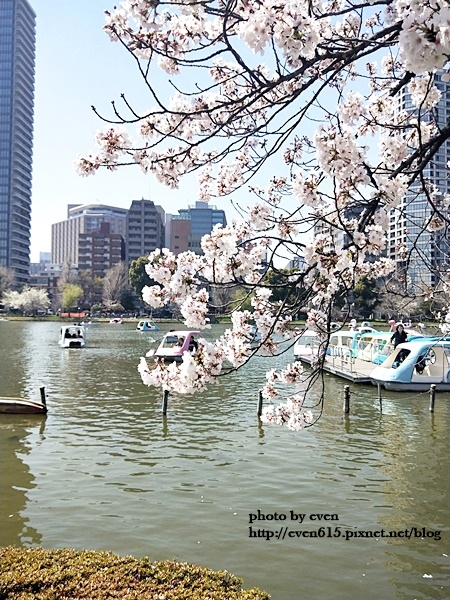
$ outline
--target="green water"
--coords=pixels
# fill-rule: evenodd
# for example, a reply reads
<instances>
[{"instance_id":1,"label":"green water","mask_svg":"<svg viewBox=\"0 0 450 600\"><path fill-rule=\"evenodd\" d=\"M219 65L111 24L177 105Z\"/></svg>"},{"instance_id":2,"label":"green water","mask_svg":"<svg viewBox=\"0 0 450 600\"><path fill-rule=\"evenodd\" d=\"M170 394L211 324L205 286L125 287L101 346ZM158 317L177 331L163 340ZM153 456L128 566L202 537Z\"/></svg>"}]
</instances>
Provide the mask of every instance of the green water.
<instances>
[{"instance_id":1,"label":"green water","mask_svg":"<svg viewBox=\"0 0 450 600\"><path fill-rule=\"evenodd\" d=\"M104 324L89 329L86 349L64 350L58 347L58 323L4 322L0 324L0 395L39 398L39 387L45 386L49 411L47 416L0 415L0 545L88 548L159 559L174 558L228 571L244 579L244 587L256 586L268 591L275 600L444 599L449 598L450 507L449 394L437 394L435 412L430 414L428 394L384 393L382 415L374 386L351 386L351 413L347 419L342 412L344 382L329 375L326 379L325 414L317 426L301 433L259 423L256 415L258 394L266 367L285 365L291 355L258 361L195 397L170 398L167 419L161 415L162 393L142 386L137 369L139 359L150 347L150 338L160 334L137 332L133 323L116 326ZM224 328L217 326L207 333L213 340ZM379 537L382 530L395 532L396 538Z\"/></svg>"}]
</instances>

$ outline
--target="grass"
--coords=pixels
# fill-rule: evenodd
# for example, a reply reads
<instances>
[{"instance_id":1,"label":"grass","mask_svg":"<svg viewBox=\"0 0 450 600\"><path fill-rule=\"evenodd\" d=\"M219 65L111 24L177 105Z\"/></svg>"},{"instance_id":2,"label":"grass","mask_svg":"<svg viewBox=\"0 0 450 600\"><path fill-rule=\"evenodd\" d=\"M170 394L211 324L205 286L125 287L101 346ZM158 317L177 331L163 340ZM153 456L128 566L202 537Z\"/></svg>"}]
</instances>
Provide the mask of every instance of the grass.
<instances>
[{"instance_id":1,"label":"grass","mask_svg":"<svg viewBox=\"0 0 450 600\"><path fill-rule=\"evenodd\" d=\"M266 593L255 588L246 590L242 589L242 580L224 571L214 571L203 567L176 561L164 561L152 562L147 558L137 559L130 556L120 556L106 551L79 551L71 549L55 549L3 547L0 551L0 598L6 600L68 600L72 599L99 600L114 599L133 600L267 600L271 597Z\"/></svg>"}]
</instances>

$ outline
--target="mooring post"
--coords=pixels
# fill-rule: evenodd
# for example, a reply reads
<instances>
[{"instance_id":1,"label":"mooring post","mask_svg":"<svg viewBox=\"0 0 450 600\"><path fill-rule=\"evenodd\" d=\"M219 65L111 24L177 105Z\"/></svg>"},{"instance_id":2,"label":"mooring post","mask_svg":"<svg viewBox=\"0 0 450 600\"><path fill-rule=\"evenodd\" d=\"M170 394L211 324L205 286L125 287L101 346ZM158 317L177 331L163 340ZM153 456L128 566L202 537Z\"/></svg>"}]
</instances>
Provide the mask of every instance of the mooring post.
<instances>
[{"instance_id":1,"label":"mooring post","mask_svg":"<svg viewBox=\"0 0 450 600\"><path fill-rule=\"evenodd\" d=\"M434 412L435 398L436 388L435 384L431 384L430 389L430 404L429 408L430 412Z\"/></svg>"},{"instance_id":2,"label":"mooring post","mask_svg":"<svg viewBox=\"0 0 450 600\"><path fill-rule=\"evenodd\" d=\"M162 407L162 414L165 416L167 413L167 408L169 396L169 392L168 390L164 390L163 400Z\"/></svg>"},{"instance_id":3,"label":"mooring post","mask_svg":"<svg viewBox=\"0 0 450 600\"><path fill-rule=\"evenodd\" d=\"M42 403L45 407L46 405L46 400L45 391L45 387L40 387L41 404Z\"/></svg>"},{"instance_id":4,"label":"mooring post","mask_svg":"<svg viewBox=\"0 0 450 600\"><path fill-rule=\"evenodd\" d=\"M378 398L380 406L380 412L382 412L382 403L381 390L381 386L380 382L377 382L378 396Z\"/></svg>"},{"instance_id":5,"label":"mooring post","mask_svg":"<svg viewBox=\"0 0 450 600\"><path fill-rule=\"evenodd\" d=\"M257 415L259 418L262 414L262 410L263 400L262 392L263 391L259 390L259 395L257 409Z\"/></svg>"},{"instance_id":6,"label":"mooring post","mask_svg":"<svg viewBox=\"0 0 450 600\"><path fill-rule=\"evenodd\" d=\"M345 387L344 385L344 411L347 415L350 411L350 388L347 384Z\"/></svg>"}]
</instances>

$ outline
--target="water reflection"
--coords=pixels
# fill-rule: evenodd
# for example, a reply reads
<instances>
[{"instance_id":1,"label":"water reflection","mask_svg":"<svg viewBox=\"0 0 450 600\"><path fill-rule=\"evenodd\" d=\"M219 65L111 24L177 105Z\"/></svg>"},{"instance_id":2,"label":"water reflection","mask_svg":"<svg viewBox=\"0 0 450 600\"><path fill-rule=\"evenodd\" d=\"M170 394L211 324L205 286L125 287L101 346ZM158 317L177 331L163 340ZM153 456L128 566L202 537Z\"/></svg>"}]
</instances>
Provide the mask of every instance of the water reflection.
<instances>
[{"instance_id":1,"label":"water reflection","mask_svg":"<svg viewBox=\"0 0 450 600\"><path fill-rule=\"evenodd\" d=\"M27 456L30 452L30 438L37 435L43 436L45 425L45 416L37 415L24 416L20 415L8 415L0 414L0 432L1 446L0 459L1 487L0 518L0 546L13 545L19 546L36 545L41 543L41 536L25 514L25 510L29 500L29 494L37 485L34 477L27 463Z\"/></svg>"},{"instance_id":2,"label":"water reflection","mask_svg":"<svg viewBox=\"0 0 450 600\"><path fill-rule=\"evenodd\" d=\"M162 416L162 393L143 387L136 369L140 358L149 348L148 338L133 329L101 326L89 330L87 349L66 351L57 347L58 324L32 323L11 324L11 338L0 328L0 370L18 375L16 381L9 375L6 395L35 394L41 385L46 387L49 409L43 434L36 420L21 426L16 436L0 427L2 449L6 447L5 492L7 511L16 506L20 521L10 523L2 512L2 535L20 545L105 549L152 558L177 558L231 571L244 579L245 585L266 588L276 600L296 600L301 596L321 599L444 598L444 577L449 564L447 539L393 539L293 538L269 541L249 538L249 514L259 509L265 514L297 512L308 516L304 524L288 523L295 530L316 529L323 523L310 520L309 514L338 514L341 530L397 530L416 525L449 533L447 473L450 467L447 440L450 412L447 395L437 395L436 413L430 417L427 399L386 393L380 413L376 387L354 387L349 416L342 413L344 383L327 375L325 413L318 425L300 434L261 423L257 416L258 390L266 368L275 364L260 358L240 373L221 380L209 390L191 397L170 396L167 416ZM19 427L14 417L9 423ZM219 335L213 328L208 335Z\"/></svg>"}]
</instances>

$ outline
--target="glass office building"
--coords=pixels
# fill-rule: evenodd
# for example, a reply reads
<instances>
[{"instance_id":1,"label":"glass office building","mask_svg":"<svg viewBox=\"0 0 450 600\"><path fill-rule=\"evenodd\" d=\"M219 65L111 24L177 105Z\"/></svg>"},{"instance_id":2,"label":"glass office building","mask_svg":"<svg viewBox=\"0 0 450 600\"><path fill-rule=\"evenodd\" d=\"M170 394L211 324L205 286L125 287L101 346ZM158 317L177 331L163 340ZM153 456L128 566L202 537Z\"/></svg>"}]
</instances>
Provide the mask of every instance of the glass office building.
<instances>
[{"instance_id":1,"label":"glass office building","mask_svg":"<svg viewBox=\"0 0 450 600\"><path fill-rule=\"evenodd\" d=\"M36 15L27 0L0 0L0 264L14 270L17 284L28 283L29 276L32 164L34 91L35 65L35 25Z\"/></svg>"},{"instance_id":2,"label":"glass office building","mask_svg":"<svg viewBox=\"0 0 450 600\"><path fill-rule=\"evenodd\" d=\"M399 275L407 275L410 287L418 291L434 286L438 283L439 275L450 269L450 242L448 228L432 231L424 227L431 217L431 208L424 194L420 192L420 182L416 182L409 190L401 206L391 212L389 234L389 256L396 261ZM450 159L450 140L446 140L423 170L423 178L436 186L442 195L450 193L447 164ZM424 114L422 118L428 120L433 119L440 130L450 121L450 84L443 81L441 72L434 75L434 84L442 93L440 100L432 114ZM411 101L411 97L406 89L397 98L397 112L416 110ZM403 254L399 254L400 245L405 246L409 254L407 263Z\"/></svg>"},{"instance_id":3,"label":"glass office building","mask_svg":"<svg viewBox=\"0 0 450 600\"><path fill-rule=\"evenodd\" d=\"M202 237L211 233L215 225L219 224L225 227L227 224L225 213L224 211L201 201L197 201L195 205L188 208L179 210L179 219L186 219L190 220L190 230L188 244L188 250L202 255L201 241Z\"/></svg>"}]
</instances>

